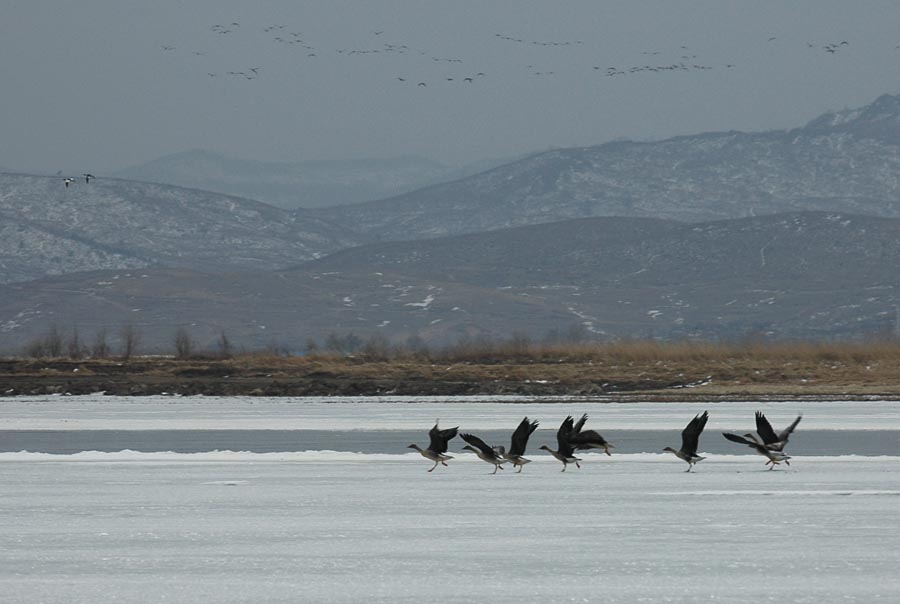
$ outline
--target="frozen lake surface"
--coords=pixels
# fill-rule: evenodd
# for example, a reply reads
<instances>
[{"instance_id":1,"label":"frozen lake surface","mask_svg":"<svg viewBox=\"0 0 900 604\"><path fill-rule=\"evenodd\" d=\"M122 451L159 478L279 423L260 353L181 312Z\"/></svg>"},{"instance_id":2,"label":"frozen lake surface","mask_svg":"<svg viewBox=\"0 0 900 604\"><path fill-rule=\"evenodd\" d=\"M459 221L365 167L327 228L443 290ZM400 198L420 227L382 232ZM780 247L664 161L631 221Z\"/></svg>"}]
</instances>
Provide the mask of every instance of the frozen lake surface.
<instances>
[{"instance_id":1,"label":"frozen lake surface","mask_svg":"<svg viewBox=\"0 0 900 604\"><path fill-rule=\"evenodd\" d=\"M513 603L538 602L898 602L900 593L900 456L796 455L791 467L766 472L761 456L712 454L690 475L675 457L652 453L585 455L581 470L560 471L560 463L538 454L520 475L507 470L492 477L489 466L465 453L429 474L430 463L413 453L393 454L319 451L152 453L127 451L57 455L25 451L0 453L0 599L5 603L86 603L463 602ZM706 432L751 429L753 410L764 409L777 429L801 411L805 417L797 431L886 430L900 430L900 404L874 401L835 403L759 403L598 405L579 400L520 404L463 401L393 402L219 399L122 399L50 397L0 400L0 430L107 430L248 429L311 430L420 430L422 445L434 418L475 431L507 428L526 414L553 426L565 415L588 412L597 428L667 430L709 407L711 419Z\"/></svg>"}]
</instances>

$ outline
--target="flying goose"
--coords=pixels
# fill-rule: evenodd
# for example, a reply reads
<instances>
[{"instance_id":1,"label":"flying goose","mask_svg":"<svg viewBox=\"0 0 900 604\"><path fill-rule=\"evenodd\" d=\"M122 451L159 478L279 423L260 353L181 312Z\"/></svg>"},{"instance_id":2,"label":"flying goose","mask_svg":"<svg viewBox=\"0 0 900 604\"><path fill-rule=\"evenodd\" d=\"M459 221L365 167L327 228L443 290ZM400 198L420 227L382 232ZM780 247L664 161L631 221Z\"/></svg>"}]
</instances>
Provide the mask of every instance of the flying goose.
<instances>
[{"instance_id":1,"label":"flying goose","mask_svg":"<svg viewBox=\"0 0 900 604\"><path fill-rule=\"evenodd\" d=\"M787 443L790 436L802 419L802 415L800 415L788 426L783 430L776 434L768 420L762 412L757 411L755 414L757 432L762 441L768 449L776 451L782 451Z\"/></svg>"},{"instance_id":2,"label":"flying goose","mask_svg":"<svg viewBox=\"0 0 900 604\"><path fill-rule=\"evenodd\" d=\"M672 453L689 464L687 472L692 470L693 465L706 458L697 454L697 450L700 436L708 420L708 410L695 416L682 431L682 445L681 449L677 451L670 447L663 448L663 451Z\"/></svg>"},{"instance_id":3,"label":"flying goose","mask_svg":"<svg viewBox=\"0 0 900 604\"><path fill-rule=\"evenodd\" d=\"M777 434L763 413L758 410L755 415L757 434L747 433L743 437L729 433L722 433L728 440L749 446L758 453L768 458L766 465L771 465L769 469L773 470L775 465L783 461L786 465L790 465L790 457L783 452L791 434L802 419L802 415L798 416L790 425Z\"/></svg>"},{"instance_id":4,"label":"flying goose","mask_svg":"<svg viewBox=\"0 0 900 604\"><path fill-rule=\"evenodd\" d=\"M783 461L788 465L790 465L789 461L790 457L781 451L768 448L764 443L760 441L756 435L751 433L745 434L743 437L732 433L723 433L724 437L731 441L747 445L761 455L767 457L766 465L772 464L768 470L773 470L776 465Z\"/></svg>"},{"instance_id":5,"label":"flying goose","mask_svg":"<svg viewBox=\"0 0 900 604\"><path fill-rule=\"evenodd\" d=\"M496 449L490 446L478 437L471 434L464 433L459 435L468 444L462 449L472 451L482 460L495 466L492 474L496 474L497 470L502 469L502 464L508 461L500 455L502 448Z\"/></svg>"},{"instance_id":6,"label":"flying goose","mask_svg":"<svg viewBox=\"0 0 900 604\"><path fill-rule=\"evenodd\" d=\"M521 473L523 466L531 461L523 457L527 446L527 442L531 434L538 428L539 421L530 421L526 416L516 428L512 436L509 451L507 452L501 447L499 447L501 455L508 461L512 463L514 467L518 467L517 473Z\"/></svg>"},{"instance_id":7,"label":"flying goose","mask_svg":"<svg viewBox=\"0 0 900 604\"><path fill-rule=\"evenodd\" d=\"M541 446L540 449L548 451L557 459L563 463L563 471L564 473L568 464L573 463L579 468L581 459L574 456L574 451L573 446L569 443L569 438L574 428L574 420L572 416L568 416L562 423L557 433L558 450L554 451L546 445Z\"/></svg>"},{"instance_id":8,"label":"flying goose","mask_svg":"<svg viewBox=\"0 0 900 604\"><path fill-rule=\"evenodd\" d=\"M447 450L449 441L457 435L458 427L440 430L437 422L429 432L430 442L428 448L423 450L418 444L411 444L407 447L416 449L422 456L434 462L434 466L427 471L429 472L433 471L439 463L447 467L446 461L453 458L445 454Z\"/></svg>"},{"instance_id":9,"label":"flying goose","mask_svg":"<svg viewBox=\"0 0 900 604\"><path fill-rule=\"evenodd\" d=\"M599 449L603 449L608 456L611 456L609 449L615 447L610 444L597 432L593 430L581 430L589 417L585 413L580 420L575 425L569 437L569 441L575 450Z\"/></svg>"}]
</instances>

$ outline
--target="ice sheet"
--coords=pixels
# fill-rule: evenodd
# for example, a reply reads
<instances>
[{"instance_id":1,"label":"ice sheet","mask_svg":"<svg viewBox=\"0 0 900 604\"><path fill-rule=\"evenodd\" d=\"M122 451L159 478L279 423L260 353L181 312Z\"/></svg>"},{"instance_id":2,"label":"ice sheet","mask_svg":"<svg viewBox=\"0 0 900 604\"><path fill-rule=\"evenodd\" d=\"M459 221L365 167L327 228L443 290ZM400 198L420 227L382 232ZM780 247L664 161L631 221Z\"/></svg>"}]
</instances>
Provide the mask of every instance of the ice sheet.
<instances>
[{"instance_id":1,"label":"ice sheet","mask_svg":"<svg viewBox=\"0 0 900 604\"><path fill-rule=\"evenodd\" d=\"M823 430L864 429L900 430L900 401L814 401L698 403L607 403L588 398L469 397L258 398L252 397L107 397L99 395L73 397L53 396L0 398L0 430L78 430L97 429L120 430L206 429L406 430L428 429L439 417L445 425L464 425L468 430L507 429L525 415L538 419L546 426L556 425L567 415L591 414L591 427L606 429L669 429L685 425L693 415L705 409L711 410L707 430L747 430L755 410L763 410L778 430L799 414L804 413L802 428Z\"/></svg>"},{"instance_id":2,"label":"ice sheet","mask_svg":"<svg viewBox=\"0 0 900 604\"><path fill-rule=\"evenodd\" d=\"M353 602L390 603L665 602L900 602L900 457L799 457L790 468L764 471L761 457L719 456L700 463L693 474L684 473L685 463L666 455L587 456L582 468L561 473L557 461L542 457L518 473L489 474L490 467L467 454L428 474L429 462L414 454L385 456L322 452L275 454L220 452L192 454L86 453L71 456L13 453L0 455L0 591L3 603L198 603Z\"/></svg>"},{"instance_id":3,"label":"ice sheet","mask_svg":"<svg viewBox=\"0 0 900 604\"><path fill-rule=\"evenodd\" d=\"M489 466L470 454L455 453L449 465L428 473L431 464L414 452L376 455L334 451L151 453L124 451L57 455L23 452L0 453L0 602L77 604L348 602L394 603L665 602L900 602L900 457L795 456L791 466L767 472L761 456L713 455L688 475L683 462L667 454L583 455L583 467L562 472L553 458L537 454L521 475L507 469L492 477ZM777 427L803 411L805 427L828 430L900 427L896 402L599 404L583 400L520 403L477 399L396 400L153 398L125 399L99 397L18 398L0 400L2 429L154 429L253 428L349 430L421 429L422 439L436 417L475 429L505 429L526 414L551 424L566 414L591 413L593 425L624 429L680 427L699 410L710 407L710 429L746 427L756 409L764 409Z\"/></svg>"}]
</instances>

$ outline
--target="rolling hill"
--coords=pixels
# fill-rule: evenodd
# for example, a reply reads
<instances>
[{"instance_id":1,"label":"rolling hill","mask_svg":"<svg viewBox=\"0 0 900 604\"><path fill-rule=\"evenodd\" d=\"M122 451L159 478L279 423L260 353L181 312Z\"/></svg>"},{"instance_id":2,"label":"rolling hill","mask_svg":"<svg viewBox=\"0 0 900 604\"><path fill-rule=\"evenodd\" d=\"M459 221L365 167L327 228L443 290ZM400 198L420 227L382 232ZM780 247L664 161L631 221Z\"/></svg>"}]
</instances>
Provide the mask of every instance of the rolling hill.
<instances>
[{"instance_id":1,"label":"rolling hill","mask_svg":"<svg viewBox=\"0 0 900 604\"><path fill-rule=\"evenodd\" d=\"M0 186L0 282L22 281L57 274L105 269L131 269L155 266L182 267L205 271L245 269L272 269L293 265L360 242L358 237L317 217L298 212L293 213L245 199L191 189L100 177L88 183L79 178L66 188L62 178L1 173Z\"/></svg>"},{"instance_id":2,"label":"rolling hill","mask_svg":"<svg viewBox=\"0 0 900 604\"><path fill-rule=\"evenodd\" d=\"M368 338L374 334L399 342L413 335L433 343L450 343L462 338L506 338L519 333L537 339L575 332L592 338L737 339L751 337L830 339L862 339L892 333L900 300L900 220L822 212L801 212L691 224L650 218L589 218L417 242L376 244L349 249L282 271L236 271L222 275L182 269L139 269L76 274L0 286L0 350L13 351L55 324L66 331L77 325L84 339L105 326L112 333L124 324L140 328L147 348L169 350L176 327L187 327L201 344L211 345L223 329L235 343L253 349L273 346L300 351L309 337L321 341L332 333Z\"/></svg>"}]
</instances>

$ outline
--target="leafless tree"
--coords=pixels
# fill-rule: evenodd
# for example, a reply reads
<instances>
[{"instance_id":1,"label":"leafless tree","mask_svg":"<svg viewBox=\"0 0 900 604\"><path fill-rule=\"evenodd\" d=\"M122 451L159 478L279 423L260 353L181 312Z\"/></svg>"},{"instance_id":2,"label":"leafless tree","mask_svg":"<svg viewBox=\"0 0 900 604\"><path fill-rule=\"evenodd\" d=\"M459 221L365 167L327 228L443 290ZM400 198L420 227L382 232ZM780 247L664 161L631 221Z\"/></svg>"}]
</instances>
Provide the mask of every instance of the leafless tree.
<instances>
[{"instance_id":1,"label":"leafless tree","mask_svg":"<svg viewBox=\"0 0 900 604\"><path fill-rule=\"evenodd\" d=\"M125 359L130 359L136 352L140 345L141 335L140 331L134 326L129 324L122 327L120 334L122 345L122 357Z\"/></svg>"},{"instance_id":2,"label":"leafless tree","mask_svg":"<svg viewBox=\"0 0 900 604\"><path fill-rule=\"evenodd\" d=\"M107 331L105 327L101 327L95 335L94 341L90 351L93 358L102 359L107 358L110 354L110 350L107 338Z\"/></svg>"},{"instance_id":3,"label":"leafless tree","mask_svg":"<svg viewBox=\"0 0 900 604\"><path fill-rule=\"evenodd\" d=\"M231 358L233 355L233 348L230 340L227 336L224 329L222 329L218 340L218 344L220 356L224 358Z\"/></svg>"},{"instance_id":4,"label":"leafless tree","mask_svg":"<svg viewBox=\"0 0 900 604\"><path fill-rule=\"evenodd\" d=\"M85 353L85 349L81 343L79 331L77 327L73 327L67 345L67 351L69 359L80 359L84 357Z\"/></svg>"},{"instance_id":5,"label":"leafless tree","mask_svg":"<svg viewBox=\"0 0 900 604\"><path fill-rule=\"evenodd\" d=\"M63 334L56 324L52 324L49 329L45 339L45 354L50 357L55 358L62 356L63 342Z\"/></svg>"},{"instance_id":6,"label":"leafless tree","mask_svg":"<svg viewBox=\"0 0 900 604\"><path fill-rule=\"evenodd\" d=\"M193 353L194 345L193 339L188 331L185 327L179 327L175 333L174 341L176 358L181 359L186 359L191 357Z\"/></svg>"}]
</instances>

